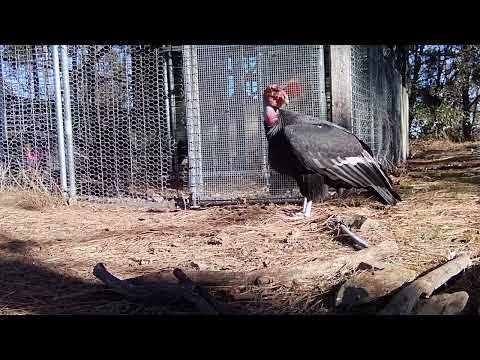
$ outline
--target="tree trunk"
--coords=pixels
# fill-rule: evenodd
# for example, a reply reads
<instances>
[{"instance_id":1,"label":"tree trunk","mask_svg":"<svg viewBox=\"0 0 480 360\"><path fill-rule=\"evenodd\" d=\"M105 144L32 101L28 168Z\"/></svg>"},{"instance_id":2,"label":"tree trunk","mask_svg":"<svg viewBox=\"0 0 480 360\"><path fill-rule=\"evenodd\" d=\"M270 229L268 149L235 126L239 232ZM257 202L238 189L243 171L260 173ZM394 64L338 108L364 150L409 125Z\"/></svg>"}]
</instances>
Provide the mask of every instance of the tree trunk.
<instances>
[{"instance_id":1,"label":"tree trunk","mask_svg":"<svg viewBox=\"0 0 480 360\"><path fill-rule=\"evenodd\" d=\"M412 120L414 119L415 115L415 108L416 100L418 96L418 86L417 84L422 64L422 57L424 50L425 45L420 45L414 49L415 54L414 58L414 62L411 79L410 85L409 102L409 129L411 129Z\"/></svg>"},{"instance_id":2,"label":"tree trunk","mask_svg":"<svg viewBox=\"0 0 480 360\"><path fill-rule=\"evenodd\" d=\"M462 124L463 138L464 141L470 141L472 138L472 124L470 121L470 112L464 112L464 116L462 120Z\"/></svg>"},{"instance_id":3,"label":"tree trunk","mask_svg":"<svg viewBox=\"0 0 480 360\"><path fill-rule=\"evenodd\" d=\"M462 123L463 141L467 141L471 140L472 126L470 119L470 110L469 81L470 75L469 73L465 80L462 90L462 94L463 114Z\"/></svg>"}]
</instances>

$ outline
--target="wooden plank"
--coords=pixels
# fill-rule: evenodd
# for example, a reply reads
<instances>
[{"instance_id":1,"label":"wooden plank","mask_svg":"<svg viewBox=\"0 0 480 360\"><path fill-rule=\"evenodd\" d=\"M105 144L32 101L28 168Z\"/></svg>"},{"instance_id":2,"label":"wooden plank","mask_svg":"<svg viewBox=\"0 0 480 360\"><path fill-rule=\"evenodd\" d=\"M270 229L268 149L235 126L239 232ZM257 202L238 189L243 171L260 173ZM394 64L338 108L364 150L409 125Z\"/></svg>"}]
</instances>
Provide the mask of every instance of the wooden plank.
<instances>
[{"instance_id":1,"label":"wooden plank","mask_svg":"<svg viewBox=\"0 0 480 360\"><path fill-rule=\"evenodd\" d=\"M350 130L352 129L352 87L351 64L351 45L333 45L330 47L331 69L332 118L332 122L333 122Z\"/></svg>"}]
</instances>

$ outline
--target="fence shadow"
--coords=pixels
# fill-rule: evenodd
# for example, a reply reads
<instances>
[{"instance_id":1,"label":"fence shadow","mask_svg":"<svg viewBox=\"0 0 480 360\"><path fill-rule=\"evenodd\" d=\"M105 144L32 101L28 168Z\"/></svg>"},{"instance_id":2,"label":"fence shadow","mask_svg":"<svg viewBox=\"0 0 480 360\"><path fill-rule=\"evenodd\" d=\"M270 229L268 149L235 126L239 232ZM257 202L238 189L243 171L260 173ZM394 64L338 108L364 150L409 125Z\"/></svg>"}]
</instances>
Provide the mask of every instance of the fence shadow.
<instances>
[{"instance_id":1,"label":"fence shadow","mask_svg":"<svg viewBox=\"0 0 480 360\"><path fill-rule=\"evenodd\" d=\"M168 308L150 303L134 302L128 300L122 296L111 291L102 284L83 280L58 272L31 258L26 257L22 260L16 259L0 258L0 315L15 314L66 315L156 315L195 312L193 308L184 304L174 304ZM451 280L435 293L465 291L470 295L464 314L477 314L480 304L480 264L476 264ZM259 299L256 304L243 305L239 304L231 308L231 315L252 314L267 314L272 305L268 299ZM333 309L335 294L339 287L334 287L327 293L320 295L327 307ZM286 307L281 313L292 313ZM371 308L367 313L374 314ZM228 300L225 296L221 301ZM216 293L216 297L221 294Z\"/></svg>"},{"instance_id":2,"label":"fence shadow","mask_svg":"<svg viewBox=\"0 0 480 360\"><path fill-rule=\"evenodd\" d=\"M47 267L28 257L22 260L16 259L0 258L0 314L104 314L113 313L116 305L125 305L121 297L115 294L105 292L105 288L100 284L90 283L59 273Z\"/></svg>"}]
</instances>

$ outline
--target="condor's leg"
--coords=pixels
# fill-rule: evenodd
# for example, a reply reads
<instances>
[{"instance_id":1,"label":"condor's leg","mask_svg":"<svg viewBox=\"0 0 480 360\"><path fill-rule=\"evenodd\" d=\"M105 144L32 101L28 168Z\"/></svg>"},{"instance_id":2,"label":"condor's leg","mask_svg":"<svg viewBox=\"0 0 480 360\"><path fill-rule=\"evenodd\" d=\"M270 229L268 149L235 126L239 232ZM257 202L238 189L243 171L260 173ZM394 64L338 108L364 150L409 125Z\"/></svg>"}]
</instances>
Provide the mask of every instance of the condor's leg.
<instances>
[{"instance_id":1,"label":"condor's leg","mask_svg":"<svg viewBox=\"0 0 480 360\"><path fill-rule=\"evenodd\" d=\"M312 212L312 205L313 201L318 201L323 202L326 197L325 193L326 185L323 177L319 174L308 174L299 176L296 180L302 194L305 196L304 201L303 210L301 213L297 213L293 215L293 219L297 219L306 218L310 217Z\"/></svg>"},{"instance_id":2,"label":"condor's leg","mask_svg":"<svg viewBox=\"0 0 480 360\"><path fill-rule=\"evenodd\" d=\"M307 218L311 216L312 200L310 200L309 202L308 200L304 213L304 217Z\"/></svg>"},{"instance_id":3,"label":"condor's leg","mask_svg":"<svg viewBox=\"0 0 480 360\"><path fill-rule=\"evenodd\" d=\"M301 219L305 218L305 216L307 208L308 202L308 200L305 196L303 204L303 208L301 212L297 212L290 215L289 216L290 219L295 220Z\"/></svg>"}]
</instances>

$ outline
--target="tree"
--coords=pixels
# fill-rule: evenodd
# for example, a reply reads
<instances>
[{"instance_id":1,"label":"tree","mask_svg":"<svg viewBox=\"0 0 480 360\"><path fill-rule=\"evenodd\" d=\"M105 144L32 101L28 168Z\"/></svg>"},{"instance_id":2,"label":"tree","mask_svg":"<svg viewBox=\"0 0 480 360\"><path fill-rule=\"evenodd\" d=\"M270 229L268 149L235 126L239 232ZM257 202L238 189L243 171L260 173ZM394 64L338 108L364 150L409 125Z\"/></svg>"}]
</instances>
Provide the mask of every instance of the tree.
<instances>
[{"instance_id":1,"label":"tree","mask_svg":"<svg viewBox=\"0 0 480 360\"><path fill-rule=\"evenodd\" d=\"M422 134L437 136L445 135L445 130L455 130L459 139L470 140L478 103L480 99L479 91L480 79L480 69L478 65L480 58L480 46L474 45L415 45L410 49L409 56L410 67L408 75L409 81L410 111L411 127L413 119L421 128Z\"/></svg>"}]
</instances>

